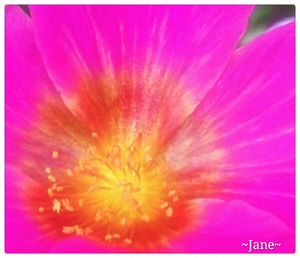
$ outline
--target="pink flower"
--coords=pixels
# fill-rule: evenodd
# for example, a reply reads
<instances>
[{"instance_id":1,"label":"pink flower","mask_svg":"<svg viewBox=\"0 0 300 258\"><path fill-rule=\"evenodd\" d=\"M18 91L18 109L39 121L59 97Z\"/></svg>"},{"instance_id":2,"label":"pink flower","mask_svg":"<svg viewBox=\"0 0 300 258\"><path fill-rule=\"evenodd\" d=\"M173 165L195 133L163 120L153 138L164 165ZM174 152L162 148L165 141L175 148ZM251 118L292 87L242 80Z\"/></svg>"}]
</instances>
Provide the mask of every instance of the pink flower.
<instances>
[{"instance_id":1,"label":"pink flower","mask_svg":"<svg viewBox=\"0 0 300 258\"><path fill-rule=\"evenodd\" d=\"M295 218L295 97L295 22L272 29L244 46L237 48L253 7L247 6L30 6L31 18L15 6L6 6L5 82L6 86L6 182L5 196L6 252L248 252L249 248L242 245L250 240L281 243L271 250L259 249L253 252L294 252Z\"/></svg>"}]
</instances>

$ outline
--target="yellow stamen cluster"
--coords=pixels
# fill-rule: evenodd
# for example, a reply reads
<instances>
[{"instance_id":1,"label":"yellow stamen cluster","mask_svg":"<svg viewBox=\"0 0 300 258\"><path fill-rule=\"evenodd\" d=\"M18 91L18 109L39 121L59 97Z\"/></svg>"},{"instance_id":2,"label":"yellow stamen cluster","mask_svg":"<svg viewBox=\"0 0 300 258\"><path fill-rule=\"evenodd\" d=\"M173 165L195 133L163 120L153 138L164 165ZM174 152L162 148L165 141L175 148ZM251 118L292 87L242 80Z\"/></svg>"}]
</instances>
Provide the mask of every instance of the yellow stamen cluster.
<instances>
[{"instance_id":1,"label":"yellow stamen cluster","mask_svg":"<svg viewBox=\"0 0 300 258\"><path fill-rule=\"evenodd\" d=\"M142 148L140 143L128 147L113 145L105 155L97 153L97 149L88 147L88 156L78 160L78 164L72 168L66 168L62 172L46 166L45 171L50 184L46 192L52 201L51 206L46 209L42 206L38 208L38 213L45 213L46 210L54 213L66 223L66 219L70 215L69 225L61 224L62 234L73 234L80 235L91 234L95 237L106 242L113 242L126 245L130 245L136 241L135 236L137 230L141 231L145 228L150 228L162 221L171 219L176 211L174 204L180 201L176 190L168 186L166 182L166 176L162 171L167 170L162 161L153 159L149 147ZM52 158L56 160L60 157L57 151L52 151ZM92 138L98 138L98 133L91 133ZM162 234L161 241L166 238Z\"/></svg>"}]
</instances>

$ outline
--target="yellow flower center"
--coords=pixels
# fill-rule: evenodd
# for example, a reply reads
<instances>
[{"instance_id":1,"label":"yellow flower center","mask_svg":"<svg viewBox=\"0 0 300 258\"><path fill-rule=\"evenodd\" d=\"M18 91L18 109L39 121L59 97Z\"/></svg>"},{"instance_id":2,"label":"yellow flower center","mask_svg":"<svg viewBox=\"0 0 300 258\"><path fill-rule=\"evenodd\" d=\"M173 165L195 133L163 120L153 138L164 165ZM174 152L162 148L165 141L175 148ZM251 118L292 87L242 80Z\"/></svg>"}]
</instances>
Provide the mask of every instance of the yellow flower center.
<instances>
[{"instance_id":1,"label":"yellow flower center","mask_svg":"<svg viewBox=\"0 0 300 258\"><path fill-rule=\"evenodd\" d=\"M48 179L47 200L48 204L37 207L38 213L42 215L49 212L55 221L56 227L60 227L60 232L64 235L88 235L109 245L128 246L140 249L151 248L166 244L169 238L178 234L187 225L188 218L187 205L182 194L182 189L176 182L176 177L170 177L170 169L165 161L161 158L153 158L153 153L150 147L143 144L140 136L133 144L113 145L106 148L108 150L104 155L98 151L96 146L98 139L97 132L92 132L91 136L93 144L89 146L85 156L78 160L78 164L71 168L54 170L49 167L45 167L45 175ZM60 153L55 149L52 154L52 159L59 161Z\"/></svg>"},{"instance_id":2,"label":"yellow flower center","mask_svg":"<svg viewBox=\"0 0 300 258\"><path fill-rule=\"evenodd\" d=\"M152 251L161 246L167 246L168 242L194 227L196 210L191 202L195 189L190 189L194 179L179 171L169 159L165 152L169 135L184 117L191 112L190 100L178 101L185 95L178 92L170 83L170 99L156 93L154 86L145 81L141 97L134 81L124 74L118 81L103 79L80 86L77 95L68 100L68 107L62 102L49 96L38 106L40 117L38 123L42 133L37 132L36 136L42 160L34 156L22 162L23 166L31 172L33 167L40 174L40 169L43 169L43 178L39 178L39 185L34 191L40 194L28 199L35 208L34 213L45 233L51 233L55 239L67 238L76 235L89 237L103 245L145 251ZM180 113L170 113L175 102Z\"/></svg>"}]
</instances>

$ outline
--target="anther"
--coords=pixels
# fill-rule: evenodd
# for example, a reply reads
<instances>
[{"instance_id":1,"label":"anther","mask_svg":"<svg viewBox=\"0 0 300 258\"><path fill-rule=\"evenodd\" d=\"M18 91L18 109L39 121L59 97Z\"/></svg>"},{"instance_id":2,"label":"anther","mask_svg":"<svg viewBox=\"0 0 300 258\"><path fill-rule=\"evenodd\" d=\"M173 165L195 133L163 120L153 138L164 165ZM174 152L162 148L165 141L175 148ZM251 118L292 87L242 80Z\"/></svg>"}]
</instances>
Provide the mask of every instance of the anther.
<instances>
[{"instance_id":1,"label":"anther","mask_svg":"<svg viewBox=\"0 0 300 258\"><path fill-rule=\"evenodd\" d=\"M62 186L58 186L57 188L56 186L56 191L58 191L59 192L63 190L63 187Z\"/></svg>"},{"instance_id":2,"label":"anther","mask_svg":"<svg viewBox=\"0 0 300 258\"><path fill-rule=\"evenodd\" d=\"M107 234L106 236L105 234L105 240L107 241L111 241L112 239L112 235L111 234Z\"/></svg>"},{"instance_id":3,"label":"anther","mask_svg":"<svg viewBox=\"0 0 300 258\"><path fill-rule=\"evenodd\" d=\"M174 195L175 195L176 191L175 190L171 190L170 192L169 190L168 196L170 197Z\"/></svg>"},{"instance_id":4,"label":"anther","mask_svg":"<svg viewBox=\"0 0 300 258\"><path fill-rule=\"evenodd\" d=\"M83 235L83 229L77 226L75 229L77 235Z\"/></svg>"},{"instance_id":5,"label":"anther","mask_svg":"<svg viewBox=\"0 0 300 258\"><path fill-rule=\"evenodd\" d=\"M53 159L57 159L58 157L58 151L53 151L52 153L52 157Z\"/></svg>"},{"instance_id":6,"label":"anther","mask_svg":"<svg viewBox=\"0 0 300 258\"><path fill-rule=\"evenodd\" d=\"M74 232L75 229L73 228L75 227L63 226L62 233L66 234L70 234Z\"/></svg>"},{"instance_id":7,"label":"anther","mask_svg":"<svg viewBox=\"0 0 300 258\"><path fill-rule=\"evenodd\" d=\"M149 222L150 219L149 216L150 215L144 214L141 216L141 220L146 221L144 222Z\"/></svg>"},{"instance_id":8,"label":"anther","mask_svg":"<svg viewBox=\"0 0 300 258\"><path fill-rule=\"evenodd\" d=\"M92 132L91 136L92 134L92 137L97 138L98 136L98 134L96 132Z\"/></svg>"},{"instance_id":9,"label":"anther","mask_svg":"<svg viewBox=\"0 0 300 258\"><path fill-rule=\"evenodd\" d=\"M119 239L120 237L120 235L118 234L113 234L113 236L112 237L116 239Z\"/></svg>"},{"instance_id":10,"label":"anther","mask_svg":"<svg viewBox=\"0 0 300 258\"><path fill-rule=\"evenodd\" d=\"M128 238L125 238L124 241L124 243L128 244L128 245L132 243L132 240Z\"/></svg>"},{"instance_id":11,"label":"anther","mask_svg":"<svg viewBox=\"0 0 300 258\"><path fill-rule=\"evenodd\" d=\"M43 213L44 211L44 207L40 206L42 207L39 207L38 211L39 213Z\"/></svg>"},{"instance_id":12,"label":"anther","mask_svg":"<svg viewBox=\"0 0 300 258\"><path fill-rule=\"evenodd\" d=\"M63 187L61 186L57 186L57 184L53 184L51 188L53 190L57 190L55 191L59 192L63 190Z\"/></svg>"},{"instance_id":13,"label":"anther","mask_svg":"<svg viewBox=\"0 0 300 258\"><path fill-rule=\"evenodd\" d=\"M66 170L66 171L69 176L73 176L73 174L71 170L69 169Z\"/></svg>"},{"instance_id":14,"label":"anther","mask_svg":"<svg viewBox=\"0 0 300 258\"><path fill-rule=\"evenodd\" d=\"M120 222L122 226L123 224L123 227L126 223L126 218L122 218Z\"/></svg>"},{"instance_id":15,"label":"anther","mask_svg":"<svg viewBox=\"0 0 300 258\"><path fill-rule=\"evenodd\" d=\"M67 210L70 211L74 211L74 209L70 204L68 199L63 199L62 202L63 207Z\"/></svg>"},{"instance_id":16,"label":"anther","mask_svg":"<svg viewBox=\"0 0 300 258\"><path fill-rule=\"evenodd\" d=\"M170 206L166 211L166 215L167 217L171 217L173 214L173 210Z\"/></svg>"},{"instance_id":17,"label":"anther","mask_svg":"<svg viewBox=\"0 0 300 258\"><path fill-rule=\"evenodd\" d=\"M55 199L53 201L53 205L52 210L55 212L60 213L61 208L61 204L59 200Z\"/></svg>"},{"instance_id":18,"label":"anther","mask_svg":"<svg viewBox=\"0 0 300 258\"><path fill-rule=\"evenodd\" d=\"M84 229L84 234L88 234L92 233L92 231L90 227L88 227Z\"/></svg>"},{"instance_id":19,"label":"anther","mask_svg":"<svg viewBox=\"0 0 300 258\"><path fill-rule=\"evenodd\" d=\"M100 211L99 210L96 214L95 222L96 220L96 222L102 219L103 217Z\"/></svg>"},{"instance_id":20,"label":"anther","mask_svg":"<svg viewBox=\"0 0 300 258\"><path fill-rule=\"evenodd\" d=\"M48 195L51 197L53 197L53 192L52 188L48 188Z\"/></svg>"},{"instance_id":21,"label":"anther","mask_svg":"<svg viewBox=\"0 0 300 258\"><path fill-rule=\"evenodd\" d=\"M162 209L166 209L164 208L168 207L168 202L165 202L161 204L160 207Z\"/></svg>"},{"instance_id":22,"label":"anther","mask_svg":"<svg viewBox=\"0 0 300 258\"><path fill-rule=\"evenodd\" d=\"M50 167L46 167L45 170L46 173L49 174L51 173L51 168Z\"/></svg>"},{"instance_id":23,"label":"anther","mask_svg":"<svg viewBox=\"0 0 300 258\"><path fill-rule=\"evenodd\" d=\"M177 202L179 200L178 196L174 196L172 200L173 202Z\"/></svg>"},{"instance_id":24,"label":"anther","mask_svg":"<svg viewBox=\"0 0 300 258\"><path fill-rule=\"evenodd\" d=\"M49 175L48 178L51 182L56 182L56 178L52 175Z\"/></svg>"}]
</instances>

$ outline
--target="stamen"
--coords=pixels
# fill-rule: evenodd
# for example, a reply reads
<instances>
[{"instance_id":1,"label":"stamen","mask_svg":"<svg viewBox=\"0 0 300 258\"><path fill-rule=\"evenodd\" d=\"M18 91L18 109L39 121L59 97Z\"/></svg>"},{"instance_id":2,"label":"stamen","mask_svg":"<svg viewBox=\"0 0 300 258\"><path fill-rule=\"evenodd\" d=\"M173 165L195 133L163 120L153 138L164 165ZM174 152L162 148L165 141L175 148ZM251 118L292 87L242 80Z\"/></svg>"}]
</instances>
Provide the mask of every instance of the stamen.
<instances>
[{"instance_id":1,"label":"stamen","mask_svg":"<svg viewBox=\"0 0 300 258\"><path fill-rule=\"evenodd\" d=\"M48 178L51 182L56 182L56 178L52 175L49 175Z\"/></svg>"},{"instance_id":2,"label":"stamen","mask_svg":"<svg viewBox=\"0 0 300 258\"><path fill-rule=\"evenodd\" d=\"M88 227L84 229L84 234L88 234L92 233L92 231L90 227Z\"/></svg>"},{"instance_id":3,"label":"stamen","mask_svg":"<svg viewBox=\"0 0 300 258\"><path fill-rule=\"evenodd\" d=\"M63 187L61 186L57 186L57 184L53 184L51 188L51 189L56 191L59 192L63 190Z\"/></svg>"},{"instance_id":4,"label":"stamen","mask_svg":"<svg viewBox=\"0 0 300 258\"><path fill-rule=\"evenodd\" d=\"M128 238L125 238L124 241L125 244L129 244L128 245L132 243L132 240Z\"/></svg>"},{"instance_id":5,"label":"stamen","mask_svg":"<svg viewBox=\"0 0 300 258\"><path fill-rule=\"evenodd\" d=\"M170 197L174 195L175 195L176 191L175 190L171 190L170 192L169 190L168 196Z\"/></svg>"},{"instance_id":6,"label":"stamen","mask_svg":"<svg viewBox=\"0 0 300 258\"><path fill-rule=\"evenodd\" d=\"M120 223L122 223L120 224L124 226L126 223L126 218L122 218Z\"/></svg>"},{"instance_id":7,"label":"stamen","mask_svg":"<svg viewBox=\"0 0 300 258\"><path fill-rule=\"evenodd\" d=\"M161 204L160 207L162 209L166 209L164 208L168 207L168 202L165 202Z\"/></svg>"},{"instance_id":8,"label":"stamen","mask_svg":"<svg viewBox=\"0 0 300 258\"><path fill-rule=\"evenodd\" d=\"M48 188L48 195L51 197L53 197L53 192L52 188Z\"/></svg>"},{"instance_id":9,"label":"stamen","mask_svg":"<svg viewBox=\"0 0 300 258\"><path fill-rule=\"evenodd\" d=\"M57 191L59 192L63 190L63 186L57 186L56 188L56 192Z\"/></svg>"},{"instance_id":10,"label":"stamen","mask_svg":"<svg viewBox=\"0 0 300 258\"><path fill-rule=\"evenodd\" d=\"M69 169L66 170L66 171L69 176L73 176L73 174L71 170Z\"/></svg>"},{"instance_id":11,"label":"stamen","mask_svg":"<svg viewBox=\"0 0 300 258\"><path fill-rule=\"evenodd\" d=\"M99 135L95 132L92 132L92 137L97 138L98 136Z\"/></svg>"},{"instance_id":12,"label":"stamen","mask_svg":"<svg viewBox=\"0 0 300 258\"><path fill-rule=\"evenodd\" d=\"M45 170L46 173L49 174L51 173L51 168L50 167L46 167Z\"/></svg>"},{"instance_id":13,"label":"stamen","mask_svg":"<svg viewBox=\"0 0 300 258\"><path fill-rule=\"evenodd\" d=\"M53 205L52 210L55 212L60 213L61 208L61 204L59 200L55 199L53 201Z\"/></svg>"},{"instance_id":14,"label":"stamen","mask_svg":"<svg viewBox=\"0 0 300 258\"><path fill-rule=\"evenodd\" d=\"M105 240L107 241L111 241L112 239L112 235L111 234L107 234L106 236L105 234Z\"/></svg>"},{"instance_id":15,"label":"stamen","mask_svg":"<svg viewBox=\"0 0 300 258\"><path fill-rule=\"evenodd\" d=\"M83 229L81 228L77 225L75 227L76 234L79 235L83 235Z\"/></svg>"},{"instance_id":16,"label":"stamen","mask_svg":"<svg viewBox=\"0 0 300 258\"><path fill-rule=\"evenodd\" d=\"M63 199L62 202L63 207L67 210L70 211L74 211L74 209L70 204L68 199Z\"/></svg>"},{"instance_id":17,"label":"stamen","mask_svg":"<svg viewBox=\"0 0 300 258\"><path fill-rule=\"evenodd\" d=\"M120 238L120 235L118 234L113 234L113 238L118 239Z\"/></svg>"},{"instance_id":18,"label":"stamen","mask_svg":"<svg viewBox=\"0 0 300 258\"><path fill-rule=\"evenodd\" d=\"M149 216L150 215L144 214L141 216L141 220L146 221L144 222L149 222L150 219Z\"/></svg>"},{"instance_id":19,"label":"stamen","mask_svg":"<svg viewBox=\"0 0 300 258\"><path fill-rule=\"evenodd\" d=\"M172 200L174 202L180 201L179 200L178 196L174 196Z\"/></svg>"},{"instance_id":20,"label":"stamen","mask_svg":"<svg viewBox=\"0 0 300 258\"><path fill-rule=\"evenodd\" d=\"M173 210L170 206L166 211L166 215L167 217L171 217L173 214Z\"/></svg>"},{"instance_id":21,"label":"stamen","mask_svg":"<svg viewBox=\"0 0 300 258\"><path fill-rule=\"evenodd\" d=\"M52 157L53 159L57 159L58 157L58 151L53 151L52 153Z\"/></svg>"},{"instance_id":22,"label":"stamen","mask_svg":"<svg viewBox=\"0 0 300 258\"><path fill-rule=\"evenodd\" d=\"M81 157L72 167L63 171L57 170L53 176L50 167L45 168L46 175L51 185L47 190L51 203L49 209L59 216L58 221L62 221L62 225L70 219L74 226L65 226L61 227L62 234L86 235L91 234L91 236L115 245L120 244L143 246L136 236L140 236L145 232L153 232L157 229L160 233L149 237L150 241L155 241L160 245L163 238L168 239L163 228L166 219L171 226L175 221L167 219L173 217L177 206L171 207L173 203L178 202L177 189L175 184L169 185L167 177L163 173L166 167L159 168L160 161L153 161L150 152L141 151L137 141L134 145L123 147L117 144L112 146L102 154L100 149L93 153L88 152L86 156ZM53 151L52 158L58 158L58 151ZM40 205L37 212L42 213L46 210ZM96 133L92 132L93 139L99 137ZM160 230L160 219L163 221ZM68 180L71 176L75 180ZM157 236L157 241L152 238ZM150 163L155 163L154 167Z\"/></svg>"},{"instance_id":23,"label":"stamen","mask_svg":"<svg viewBox=\"0 0 300 258\"><path fill-rule=\"evenodd\" d=\"M100 211L99 210L96 214L95 222L96 220L96 222L102 219L103 217Z\"/></svg>"},{"instance_id":24,"label":"stamen","mask_svg":"<svg viewBox=\"0 0 300 258\"><path fill-rule=\"evenodd\" d=\"M70 234L74 232L75 231L74 227L67 226L63 226L62 232L65 234Z\"/></svg>"}]
</instances>

